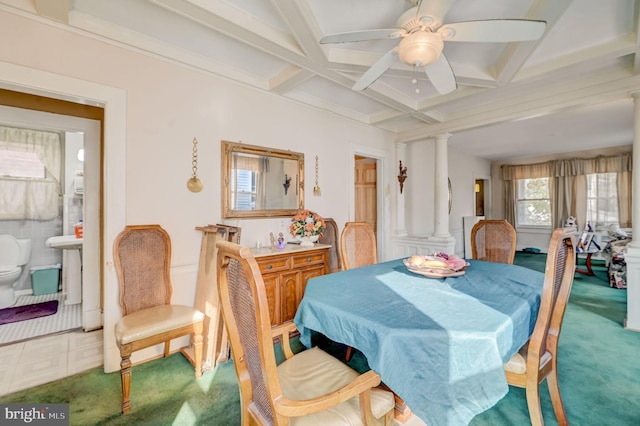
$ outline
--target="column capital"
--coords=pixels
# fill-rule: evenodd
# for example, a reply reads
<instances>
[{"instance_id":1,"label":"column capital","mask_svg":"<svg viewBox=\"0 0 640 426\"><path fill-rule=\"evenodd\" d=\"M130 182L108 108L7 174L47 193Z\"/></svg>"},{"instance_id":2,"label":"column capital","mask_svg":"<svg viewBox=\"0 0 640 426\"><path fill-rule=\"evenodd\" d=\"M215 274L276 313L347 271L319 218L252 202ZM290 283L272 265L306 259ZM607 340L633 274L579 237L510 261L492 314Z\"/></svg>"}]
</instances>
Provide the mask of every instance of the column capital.
<instances>
[{"instance_id":1,"label":"column capital","mask_svg":"<svg viewBox=\"0 0 640 426\"><path fill-rule=\"evenodd\" d=\"M440 134L434 135L434 139L439 140L447 140L453 135L450 133L444 133Z\"/></svg>"}]
</instances>

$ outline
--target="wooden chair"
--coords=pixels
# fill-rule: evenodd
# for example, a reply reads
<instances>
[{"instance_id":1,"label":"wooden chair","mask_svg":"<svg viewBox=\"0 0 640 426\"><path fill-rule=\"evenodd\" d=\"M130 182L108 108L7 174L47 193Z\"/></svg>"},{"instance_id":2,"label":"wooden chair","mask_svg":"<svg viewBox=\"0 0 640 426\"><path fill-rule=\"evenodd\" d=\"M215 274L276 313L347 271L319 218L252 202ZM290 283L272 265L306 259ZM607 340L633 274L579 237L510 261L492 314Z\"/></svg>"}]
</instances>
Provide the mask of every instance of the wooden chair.
<instances>
[{"instance_id":1,"label":"wooden chair","mask_svg":"<svg viewBox=\"0 0 640 426\"><path fill-rule=\"evenodd\" d=\"M331 273L341 271L342 267L341 257L339 247L339 238L338 227L335 221L331 218L324 218L326 229L318 241L319 243L324 244L331 245L329 252L329 268Z\"/></svg>"},{"instance_id":2,"label":"wooden chair","mask_svg":"<svg viewBox=\"0 0 640 426\"><path fill-rule=\"evenodd\" d=\"M343 268L346 270L377 263L377 246L375 234L371 226L364 222L347 222L341 234L340 241L340 249ZM352 348L347 346L345 357L346 362L350 360L352 352Z\"/></svg>"},{"instance_id":3,"label":"wooden chair","mask_svg":"<svg viewBox=\"0 0 640 426\"><path fill-rule=\"evenodd\" d=\"M345 364L316 347L294 354L290 348L289 335L297 330L292 322L271 328L266 293L260 270L249 248L225 241L217 241L218 288L224 320L230 341L233 358L241 393L242 425L289 425L290 420L294 425L329 424L375 424L380 421L388 425L393 424L394 398L391 392L373 388L380 383L380 376L372 370L360 375ZM273 343L274 336L280 339L286 360L277 366Z\"/></svg>"},{"instance_id":4,"label":"wooden chair","mask_svg":"<svg viewBox=\"0 0 640 426\"><path fill-rule=\"evenodd\" d=\"M116 238L114 244L114 261L119 282L120 296L120 304L123 316L115 326L116 343L119 348L121 357L122 410L125 414L130 412L130 386L132 371L131 354L141 349L164 343L164 357L168 356L170 351L170 340L190 334L194 351L195 375L198 380L203 372L201 368L204 314L195 308L188 306L171 304L172 288L170 277L171 243L168 233L158 225L142 225L140 226L127 226Z\"/></svg>"},{"instance_id":5,"label":"wooden chair","mask_svg":"<svg viewBox=\"0 0 640 426\"><path fill-rule=\"evenodd\" d=\"M557 228L552 234L546 262L545 275L540 308L533 333L528 342L505 365L506 378L509 385L525 388L528 407L532 426L544 425L541 409L539 385L546 377L553 407L559 425L567 425L567 418L559 388L557 370L557 358L558 342L567 303L574 278L575 252L574 232L570 229Z\"/></svg>"},{"instance_id":6,"label":"wooden chair","mask_svg":"<svg viewBox=\"0 0 640 426\"><path fill-rule=\"evenodd\" d=\"M374 232L370 225L364 222L347 222L341 233L340 240L340 250L343 268L346 270L377 263L377 250L376 237Z\"/></svg>"},{"instance_id":7,"label":"wooden chair","mask_svg":"<svg viewBox=\"0 0 640 426\"><path fill-rule=\"evenodd\" d=\"M472 227L471 236L472 259L481 260L499 263L513 264L516 248L516 230L505 220L481 220Z\"/></svg>"}]
</instances>

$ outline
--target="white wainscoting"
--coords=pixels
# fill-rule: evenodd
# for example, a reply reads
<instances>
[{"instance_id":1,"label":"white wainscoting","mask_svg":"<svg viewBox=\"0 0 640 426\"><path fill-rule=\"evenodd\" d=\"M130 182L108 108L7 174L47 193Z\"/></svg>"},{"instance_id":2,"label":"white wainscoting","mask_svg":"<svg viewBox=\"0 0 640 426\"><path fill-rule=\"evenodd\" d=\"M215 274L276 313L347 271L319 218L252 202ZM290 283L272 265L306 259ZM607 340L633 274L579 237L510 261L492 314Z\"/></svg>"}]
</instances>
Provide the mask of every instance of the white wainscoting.
<instances>
[{"instance_id":1,"label":"white wainscoting","mask_svg":"<svg viewBox=\"0 0 640 426\"><path fill-rule=\"evenodd\" d=\"M428 241L426 237L403 237L393 239L392 242L391 259L403 258L418 254L417 255L429 254L433 252L433 243ZM463 241L463 229L459 228L450 230L450 231L455 240L455 253L462 258L464 254Z\"/></svg>"}]
</instances>

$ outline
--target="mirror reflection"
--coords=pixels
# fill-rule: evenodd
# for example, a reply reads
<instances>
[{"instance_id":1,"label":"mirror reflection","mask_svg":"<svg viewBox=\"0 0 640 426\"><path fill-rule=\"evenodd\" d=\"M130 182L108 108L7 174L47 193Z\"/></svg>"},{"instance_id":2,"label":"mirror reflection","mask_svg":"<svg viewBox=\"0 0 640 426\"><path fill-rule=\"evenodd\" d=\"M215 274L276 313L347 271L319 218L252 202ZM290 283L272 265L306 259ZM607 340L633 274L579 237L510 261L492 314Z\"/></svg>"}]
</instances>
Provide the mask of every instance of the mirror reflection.
<instances>
[{"instance_id":1,"label":"mirror reflection","mask_svg":"<svg viewBox=\"0 0 640 426\"><path fill-rule=\"evenodd\" d=\"M223 156L223 218L242 217L289 216L303 208L303 182L304 154L231 142L222 141Z\"/></svg>"}]
</instances>

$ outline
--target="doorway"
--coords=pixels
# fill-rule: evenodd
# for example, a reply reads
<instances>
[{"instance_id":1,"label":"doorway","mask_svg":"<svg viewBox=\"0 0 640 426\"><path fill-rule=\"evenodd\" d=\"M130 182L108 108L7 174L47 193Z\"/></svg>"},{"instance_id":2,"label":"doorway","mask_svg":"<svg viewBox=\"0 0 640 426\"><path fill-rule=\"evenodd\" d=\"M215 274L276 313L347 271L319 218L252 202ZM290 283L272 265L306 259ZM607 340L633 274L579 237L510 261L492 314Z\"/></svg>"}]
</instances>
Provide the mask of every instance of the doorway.
<instances>
[{"instance_id":1,"label":"doorway","mask_svg":"<svg viewBox=\"0 0 640 426\"><path fill-rule=\"evenodd\" d=\"M347 182L353 182L348 187L349 212L347 221L355 221L359 220L370 223L373 227L376 236L378 260L386 259L386 236L385 232L388 228L386 210L389 206L384 206L385 200L383 189L386 185L384 180L385 160L388 156L388 152L362 145L350 144L347 157L348 169ZM358 172L361 176L357 177Z\"/></svg>"},{"instance_id":2,"label":"doorway","mask_svg":"<svg viewBox=\"0 0 640 426\"><path fill-rule=\"evenodd\" d=\"M354 178L355 202L355 221L369 224L377 235L377 212L378 208L377 195L377 159L356 154L354 159L355 165Z\"/></svg>"},{"instance_id":3,"label":"doorway","mask_svg":"<svg viewBox=\"0 0 640 426\"><path fill-rule=\"evenodd\" d=\"M13 126L65 133L64 151L73 156L78 155L79 148L83 148L82 170L84 194L71 196L67 194L61 196L62 211L67 211L67 205L74 205L74 215L84 220L84 242L82 252L82 283L81 300L71 302L63 298L61 304L67 305L81 316L81 326L86 331L94 330L102 327L101 273L100 269L101 247L100 241L101 181L101 132L103 112L102 108L76 104L44 97L0 89L0 104L4 124ZM24 336L17 335L17 341L37 337L34 333L45 334L49 328L43 326L34 331L31 327L25 327L29 332ZM54 236L46 233L38 236L38 251L41 257L39 265L47 255L43 235ZM68 185L74 186L68 172L63 180L65 193ZM69 226L65 223L63 214L62 234L69 234ZM59 328L65 325L65 320L54 326ZM77 171L72 169L71 176ZM56 329L55 332L64 331Z\"/></svg>"},{"instance_id":4,"label":"doorway","mask_svg":"<svg viewBox=\"0 0 640 426\"><path fill-rule=\"evenodd\" d=\"M489 217L491 213L491 204L490 206L491 195L490 178L484 178L476 177L474 181L474 216Z\"/></svg>"},{"instance_id":5,"label":"doorway","mask_svg":"<svg viewBox=\"0 0 640 426\"><path fill-rule=\"evenodd\" d=\"M484 205L485 200L484 197L484 181L481 179L475 179L475 216L485 216L484 210L485 212Z\"/></svg>"}]
</instances>

